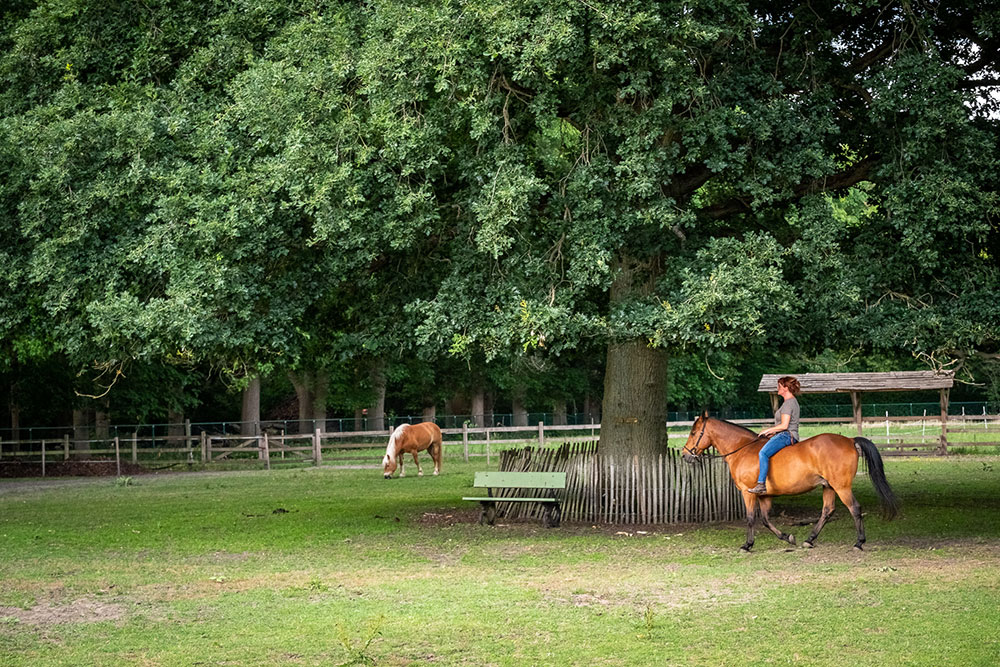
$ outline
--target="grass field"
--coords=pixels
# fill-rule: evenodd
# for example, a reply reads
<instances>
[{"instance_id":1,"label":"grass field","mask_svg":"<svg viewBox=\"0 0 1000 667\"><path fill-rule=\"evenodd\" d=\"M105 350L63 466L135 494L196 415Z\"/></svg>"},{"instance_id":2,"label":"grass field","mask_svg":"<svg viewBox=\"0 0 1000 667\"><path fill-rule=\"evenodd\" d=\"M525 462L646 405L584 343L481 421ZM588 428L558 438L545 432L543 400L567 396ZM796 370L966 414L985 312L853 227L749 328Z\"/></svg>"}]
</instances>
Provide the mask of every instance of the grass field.
<instances>
[{"instance_id":1,"label":"grass field","mask_svg":"<svg viewBox=\"0 0 1000 667\"><path fill-rule=\"evenodd\" d=\"M864 477L855 486L867 513L868 552L853 552L853 523L841 507L813 550L790 550L768 533L759 533L754 554L738 554L745 533L742 524L613 527L569 524L549 531L532 522L479 527L477 510L460 501L480 464L446 463L443 476L384 481L377 470L298 469L136 476L130 485L103 478L0 482L0 665L342 665L690 665L997 665L1000 656L1000 457L887 460L887 476L903 503L903 518L887 523L877 517L872 489ZM777 503L778 523L802 539L810 527L794 524L818 515L820 496L816 492Z\"/></svg>"}]
</instances>

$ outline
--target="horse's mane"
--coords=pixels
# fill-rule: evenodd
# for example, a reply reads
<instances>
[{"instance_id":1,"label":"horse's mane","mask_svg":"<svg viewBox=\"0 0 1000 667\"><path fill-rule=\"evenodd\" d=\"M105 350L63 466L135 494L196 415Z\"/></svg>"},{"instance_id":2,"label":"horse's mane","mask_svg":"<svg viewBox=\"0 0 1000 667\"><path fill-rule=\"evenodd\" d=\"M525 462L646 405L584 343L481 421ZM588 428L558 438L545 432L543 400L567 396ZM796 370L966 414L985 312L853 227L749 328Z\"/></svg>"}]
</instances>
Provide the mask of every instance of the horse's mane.
<instances>
[{"instance_id":1,"label":"horse's mane","mask_svg":"<svg viewBox=\"0 0 1000 667\"><path fill-rule=\"evenodd\" d=\"M713 419L729 426L743 431L749 434L754 436L759 435L754 431L741 425L719 418L713 417Z\"/></svg>"}]
</instances>

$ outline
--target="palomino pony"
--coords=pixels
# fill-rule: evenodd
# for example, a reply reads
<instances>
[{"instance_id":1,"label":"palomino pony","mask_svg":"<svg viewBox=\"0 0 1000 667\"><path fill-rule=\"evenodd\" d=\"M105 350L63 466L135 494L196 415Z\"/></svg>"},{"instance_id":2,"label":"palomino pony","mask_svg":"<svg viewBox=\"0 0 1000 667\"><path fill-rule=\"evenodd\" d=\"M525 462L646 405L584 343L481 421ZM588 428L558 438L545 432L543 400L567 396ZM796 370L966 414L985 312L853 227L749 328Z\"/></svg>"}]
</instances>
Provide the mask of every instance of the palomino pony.
<instances>
[{"instance_id":1,"label":"palomino pony","mask_svg":"<svg viewBox=\"0 0 1000 667\"><path fill-rule=\"evenodd\" d=\"M756 483L759 470L759 451L768 440L747 429L723 420L712 418L705 412L696 419L683 450L686 461L696 460L709 446L714 446L726 461L735 484L742 492L747 514L747 539L741 550L748 551L752 548L758 508L764 524L778 538L795 546L795 538L774 526L769 517L773 496L801 494L821 485L823 489L823 507L821 515L803 546L811 548L834 509L835 498L839 497L854 518L857 536L854 548L861 551L866 540L860 506L853 494L852 483L857 471L859 455L864 456L872 483L878 496L886 518L891 519L898 513L898 503L885 477L882 459L874 443L863 437L850 438L835 434L821 434L782 449L773 456L766 482L767 493L759 496L748 492Z\"/></svg>"},{"instance_id":2,"label":"palomino pony","mask_svg":"<svg viewBox=\"0 0 1000 667\"><path fill-rule=\"evenodd\" d=\"M414 425L404 424L397 427L391 435L383 461L384 478L389 479L397 467L398 461L399 477L404 477L403 462L402 454L412 453L414 461L418 469L418 477L423 475L418 456L419 451L428 450L434 462L434 475L439 475L442 455L442 433L439 427L431 422L425 422Z\"/></svg>"}]
</instances>

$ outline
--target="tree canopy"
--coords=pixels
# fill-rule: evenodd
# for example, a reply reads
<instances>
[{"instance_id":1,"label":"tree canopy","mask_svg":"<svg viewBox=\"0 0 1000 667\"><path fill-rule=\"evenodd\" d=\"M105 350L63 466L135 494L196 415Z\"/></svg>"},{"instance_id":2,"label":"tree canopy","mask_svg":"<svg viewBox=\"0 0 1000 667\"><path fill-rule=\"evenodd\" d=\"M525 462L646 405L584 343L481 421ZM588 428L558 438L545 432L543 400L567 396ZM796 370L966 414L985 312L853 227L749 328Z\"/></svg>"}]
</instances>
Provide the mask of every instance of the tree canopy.
<instances>
[{"instance_id":1,"label":"tree canopy","mask_svg":"<svg viewBox=\"0 0 1000 667\"><path fill-rule=\"evenodd\" d=\"M430 366L485 377L501 388L534 384L556 394L559 382L530 380L531 372L570 373L574 366L604 367L605 446L641 450L661 448L670 356L681 370L712 354L729 364L762 349L813 358L827 351L911 358L932 366L963 365L981 377L1000 351L997 203L999 10L974 2L930 3L821 2L508 0L339 2L149 2L127 9L120 2L15 2L0 21L0 204L6 288L0 299L5 362L60 356L72 368L167 364L177 368L211 366L239 379L277 370L340 376L349 384L378 360L393 359L425 378Z\"/></svg>"}]
</instances>

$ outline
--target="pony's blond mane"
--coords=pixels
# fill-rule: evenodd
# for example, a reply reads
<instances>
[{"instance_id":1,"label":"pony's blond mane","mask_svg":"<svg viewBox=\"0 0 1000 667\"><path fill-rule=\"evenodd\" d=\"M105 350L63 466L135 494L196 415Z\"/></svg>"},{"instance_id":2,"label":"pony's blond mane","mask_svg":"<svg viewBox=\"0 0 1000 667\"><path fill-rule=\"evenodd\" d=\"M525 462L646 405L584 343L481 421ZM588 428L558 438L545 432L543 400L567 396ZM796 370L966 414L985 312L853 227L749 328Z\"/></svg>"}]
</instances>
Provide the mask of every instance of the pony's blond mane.
<instances>
[{"instance_id":1,"label":"pony's blond mane","mask_svg":"<svg viewBox=\"0 0 1000 667\"><path fill-rule=\"evenodd\" d=\"M396 452L396 446L397 440L409 426L409 424L401 424L395 429L390 437L389 442L387 446L386 455L390 461L395 460Z\"/></svg>"}]
</instances>

